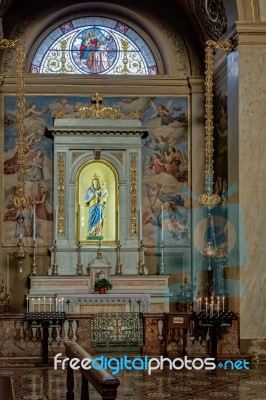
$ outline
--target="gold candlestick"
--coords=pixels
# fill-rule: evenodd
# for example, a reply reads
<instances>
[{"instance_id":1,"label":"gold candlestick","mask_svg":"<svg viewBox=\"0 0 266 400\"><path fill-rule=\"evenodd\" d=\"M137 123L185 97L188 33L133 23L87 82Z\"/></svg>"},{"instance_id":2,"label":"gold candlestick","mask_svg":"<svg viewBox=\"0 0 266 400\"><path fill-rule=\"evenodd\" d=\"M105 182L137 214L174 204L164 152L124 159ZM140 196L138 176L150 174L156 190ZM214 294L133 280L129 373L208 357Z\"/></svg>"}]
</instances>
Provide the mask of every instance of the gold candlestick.
<instances>
[{"instance_id":1,"label":"gold candlestick","mask_svg":"<svg viewBox=\"0 0 266 400\"><path fill-rule=\"evenodd\" d=\"M31 267L31 271L30 275L32 276L36 276L37 275L37 271L36 256L36 242L34 238L33 240L33 262Z\"/></svg>"},{"instance_id":2,"label":"gold candlestick","mask_svg":"<svg viewBox=\"0 0 266 400\"><path fill-rule=\"evenodd\" d=\"M144 250L144 246L143 245L142 240L140 240L139 251L139 257L138 270L138 274L140 275L144 275L144 268L145 266L143 254Z\"/></svg>"},{"instance_id":3,"label":"gold candlestick","mask_svg":"<svg viewBox=\"0 0 266 400\"><path fill-rule=\"evenodd\" d=\"M118 240L117 245L117 254L116 271L116 275L122 275L122 265L120 259L120 251L121 247L120 240Z\"/></svg>"},{"instance_id":4,"label":"gold candlestick","mask_svg":"<svg viewBox=\"0 0 266 400\"><path fill-rule=\"evenodd\" d=\"M77 246L78 250L78 262L76 268L76 275L83 275L83 264L81 262L81 248L80 241L79 241Z\"/></svg>"},{"instance_id":5,"label":"gold candlestick","mask_svg":"<svg viewBox=\"0 0 266 400\"><path fill-rule=\"evenodd\" d=\"M56 249L57 249L56 240L54 242L54 261L52 265L52 275L58 275L58 266L57 262Z\"/></svg>"}]
</instances>

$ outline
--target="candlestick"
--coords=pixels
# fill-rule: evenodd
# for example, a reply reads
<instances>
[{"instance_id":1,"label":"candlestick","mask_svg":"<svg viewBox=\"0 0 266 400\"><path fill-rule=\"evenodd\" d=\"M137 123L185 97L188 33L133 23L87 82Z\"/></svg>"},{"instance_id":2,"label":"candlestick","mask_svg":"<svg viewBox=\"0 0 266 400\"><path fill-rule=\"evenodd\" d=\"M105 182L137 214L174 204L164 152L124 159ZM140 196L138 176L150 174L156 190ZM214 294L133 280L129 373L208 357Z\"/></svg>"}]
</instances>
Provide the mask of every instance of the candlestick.
<instances>
[{"instance_id":1,"label":"candlestick","mask_svg":"<svg viewBox=\"0 0 266 400\"><path fill-rule=\"evenodd\" d=\"M36 219L35 212L35 204L33 204L33 240L37 239L36 238L36 222L35 217Z\"/></svg>"},{"instance_id":2,"label":"candlestick","mask_svg":"<svg viewBox=\"0 0 266 400\"><path fill-rule=\"evenodd\" d=\"M139 227L140 237L140 241L142 241L142 206L140 203L139 210Z\"/></svg>"},{"instance_id":3,"label":"candlestick","mask_svg":"<svg viewBox=\"0 0 266 400\"><path fill-rule=\"evenodd\" d=\"M26 299L27 307L27 314L29 311L29 299L27 295Z\"/></svg>"},{"instance_id":4,"label":"candlestick","mask_svg":"<svg viewBox=\"0 0 266 400\"><path fill-rule=\"evenodd\" d=\"M38 302L38 310L40 313L40 301L41 299L39 297Z\"/></svg>"},{"instance_id":5,"label":"candlestick","mask_svg":"<svg viewBox=\"0 0 266 400\"><path fill-rule=\"evenodd\" d=\"M164 226L164 219L163 204L161 207L161 241L163 244L164 238L164 234L163 230Z\"/></svg>"},{"instance_id":6,"label":"candlestick","mask_svg":"<svg viewBox=\"0 0 266 400\"><path fill-rule=\"evenodd\" d=\"M53 299L49 298L49 310L51 313L52 309L52 300Z\"/></svg>"}]
</instances>

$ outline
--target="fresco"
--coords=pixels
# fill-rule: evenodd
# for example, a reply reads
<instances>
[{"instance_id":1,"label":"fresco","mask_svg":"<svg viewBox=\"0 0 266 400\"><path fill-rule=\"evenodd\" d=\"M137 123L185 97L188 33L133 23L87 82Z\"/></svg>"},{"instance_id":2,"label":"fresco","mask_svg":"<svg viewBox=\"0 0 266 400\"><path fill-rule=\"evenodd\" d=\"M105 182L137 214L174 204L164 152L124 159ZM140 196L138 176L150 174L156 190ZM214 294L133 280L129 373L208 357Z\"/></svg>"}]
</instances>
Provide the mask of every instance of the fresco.
<instances>
[{"instance_id":1,"label":"fresco","mask_svg":"<svg viewBox=\"0 0 266 400\"><path fill-rule=\"evenodd\" d=\"M142 163L142 209L143 241L146 246L156 246L160 245L162 238L166 246L187 246L189 241L189 204L188 199L189 177L189 110L187 97L163 98L135 97L122 98L105 98L104 103L109 106L120 106L122 112L130 112L136 110L143 110L142 124L149 132L148 136L143 140ZM30 96L26 98L27 105L25 115L26 142L25 151L26 160L25 189L27 195L31 197L35 208L36 222L36 237L39 245L50 245L52 241L52 234L53 212L52 208L53 190L53 146L52 139L46 135L46 127L53 124L52 114L56 109L72 114L76 105L85 105L91 102L89 97ZM33 231L33 206L20 212L13 207L10 200L15 191L18 171L16 141L16 98L12 96L5 96L4 105L5 138L4 145L4 208L3 239L4 245L15 245L18 237L31 238Z\"/></svg>"}]
</instances>

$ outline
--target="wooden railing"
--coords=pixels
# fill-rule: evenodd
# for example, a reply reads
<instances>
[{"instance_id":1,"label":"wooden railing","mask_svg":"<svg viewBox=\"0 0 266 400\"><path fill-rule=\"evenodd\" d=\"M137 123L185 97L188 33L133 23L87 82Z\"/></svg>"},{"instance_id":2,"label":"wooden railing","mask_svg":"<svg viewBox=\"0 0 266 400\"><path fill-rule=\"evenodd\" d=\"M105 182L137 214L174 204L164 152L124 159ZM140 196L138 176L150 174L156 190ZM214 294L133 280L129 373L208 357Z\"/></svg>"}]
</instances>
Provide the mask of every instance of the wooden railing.
<instances>
[{"instance_id":1,"label":"wooden railing","mask_svg":"<svg viewBox=\"0 0 266 400\"><path fill-rule=\"evenodd\" d=\"M92 368L90 369L85 369L80 365L79 370L82 376L81 396L80 400L89 400L89 390L88 383L90 383L102 397L102 399L107 400L115 400L117 395L117 388L121 382L107 371L103 369L97 370ZM65 341L65 351L66 355L70 360L74 358L80 360L80 363L84 359L91 359L94 358L81 347L76 343L69 341ZM67 400L74 400L74 374L69 361L68 365L67 376Z\"/></svg>"},{"instance_id":2,"label":"wooden railing","mask_svg":"<svg viewBox=\"0 0 266 400\"><path fill-rule=\"evenodd\" d=\"M15 399L11 382L11 378L9 377L2 376L1 378L0 376L0 400L13 400Z\"/></svg>"}]
</instances>

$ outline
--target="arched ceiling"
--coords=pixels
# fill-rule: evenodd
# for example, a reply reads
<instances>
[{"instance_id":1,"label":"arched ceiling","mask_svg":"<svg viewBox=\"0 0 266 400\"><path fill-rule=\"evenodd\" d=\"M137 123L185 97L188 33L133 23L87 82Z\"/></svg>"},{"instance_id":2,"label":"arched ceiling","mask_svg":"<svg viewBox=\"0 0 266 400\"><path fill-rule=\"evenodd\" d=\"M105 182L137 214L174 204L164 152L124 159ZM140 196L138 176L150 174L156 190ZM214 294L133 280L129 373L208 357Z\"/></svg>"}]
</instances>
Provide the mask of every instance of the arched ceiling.
<instances>
[{"instance_id":1,"label":"arched ceiling","mask_svg":"<svg viewBox=\"0 0 266 400\"><path fill-rule=\"evenodd\" d=\"M260 0L172 0L166 7L164 3L158 0L151 2L145 2L137 0L118 0L114 1L110 0L109 3L118 4L131 8L138 8L140 4L147 3L144 8L149 12L157 10L164 15L168 13L169 16L181 12L186 20L191 24L194 30L200 32L202 37L210 37L211 30L215 30L218 21L214 19L225 19L221 12L224 7L225 12L225 17L228 24L228 28L237 20L246 20L253 21L259 19L259 4ZM72 0L67 0L56 2L53 0L47 0L43 2L27 0L26 1L16 0L2 0L0 3L0 16L3 20L5 37L10 37L13 28L21 21L21 17L25 17L31 15L45 14L48 10L55 11L71 4L78 4ZM88 6L91 2L80 0L79 3L86 5L87 2ZM210 19L215 23L211 27ZM101 1L97 1L98 4L100 8Z\"/></svg>"}]
</instances>

